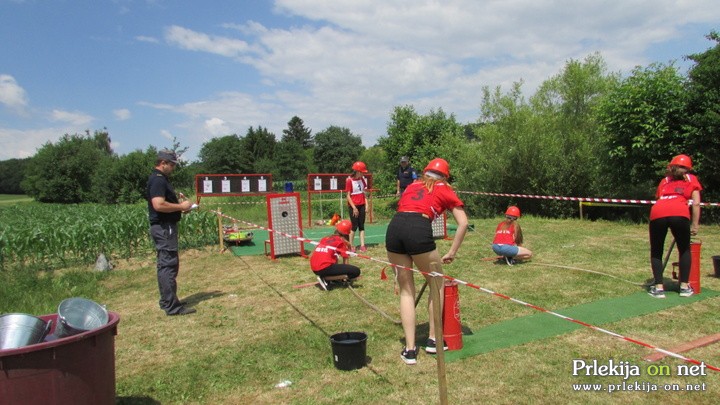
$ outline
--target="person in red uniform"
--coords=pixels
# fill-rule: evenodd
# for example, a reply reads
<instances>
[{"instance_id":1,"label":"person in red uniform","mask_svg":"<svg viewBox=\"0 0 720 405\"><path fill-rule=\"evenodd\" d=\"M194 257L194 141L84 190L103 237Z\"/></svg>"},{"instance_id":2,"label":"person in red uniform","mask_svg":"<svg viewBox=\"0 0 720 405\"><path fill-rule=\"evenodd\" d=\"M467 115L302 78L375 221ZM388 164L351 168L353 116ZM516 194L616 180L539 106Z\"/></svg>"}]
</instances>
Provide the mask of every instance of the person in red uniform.
<instances>
[{"instance_id":1,"label":"person in red uniform","mask_svg":"<svg viewBox=\"0 0 720 405\"><path fill-rule=\"evenodd\" d=\"M651 256L651 266L655 284L649 287L648 294L656 298L665 298L663 282L663 274L664 268L662 259L665 239L669 228L675 240L680 257L679 261L680 281L680 297L688 297L694 294L692 287L688 283L691 265L690 238L698 233L700 214L700 192L703 188L695 175L689 173L692 169L692 162L689 156L681 154L673 157L667 168L666 177L661 180L656 193L656 202L651 209L650 215L649 232ZM692 207L687 207L691 199Z\"/></svg>"},{"instance_id":2,"label":"person in red uniform","mask_svg":"<svg viewBox=\"0 0 720 405\"><path fill-rule=\"evenodd\" d=\"M409 270L415 265L421 272L432 272L431 263L452 263L461 245L467 230L468 222L463 203L447 182L450 175L449 165L444 159L436 158L429 162L421 178L409 185L402 194L398 203L398 208L387 229L386 236L386 248L389 261L394 265L403 267L395 267L395 272L400 292L400 311L405 340L405 346L401 353L401 359L410 366L417 363L415 294L414 271ZM451 211L457 223L457 229L451 245L447 253L441 257L437 249L433 234L431 222L447 210ZM432 301L429 297L428 303L429 323L429 338L426 345L426 353L436 353L435 332ZM445 295L441 292L441 301Z\"/></svg>"},{"instance_id":3,"label":"person in red uniform","mask_svg":"<svg viewBox=\"0 0 720 405\"><path fill-rule=\"evenodd\" d=\"M327 290L327 283L324 277L347 275L349 282L359 277L361 272L357 266L348 264L348 251L349 245L348 238L352 225L350 220L341 220L336 226L335 234L323 238L313 252L310 259L310 263L311 269L317 277L321 287ZM338 263L338 257L343 257L343 263Z\"/></svg>"},{"instance_id":4,"label":"person in red uniform","mask_svg":"<svg viewBox=\"0 0 720 405\"><path fill-rule=\"evenodd\" d=\"M347 194L348 207L352 224L352 229L349 235L349 240L352 252L354 249L354 239L356 231L359 233L360 245L360 251L367 251L365 244L365 229L364 229L366 213L366 202L365 191L367 188L367 182L364 176L368 171L365 162L357 161L352 166L353 173L346 180L345 191Z\"/></svg>"},{"instance_id":5,"label":"person in red uniform","mask_svg":"<svg viewBox=\"0 0 720 405\"><path fill-rule=\"evenodd\" d=\"M505 258L505 261L510 265L514 264L516 260L526 260L532 258L532 252L528 249L522 246L523 242L523 236L521 227L517 221L521 214L519 208L515 206L509 206L505 213L506 219L498 224L492 244L492 249L494 253Z\"/></svg>"}]
</instances>

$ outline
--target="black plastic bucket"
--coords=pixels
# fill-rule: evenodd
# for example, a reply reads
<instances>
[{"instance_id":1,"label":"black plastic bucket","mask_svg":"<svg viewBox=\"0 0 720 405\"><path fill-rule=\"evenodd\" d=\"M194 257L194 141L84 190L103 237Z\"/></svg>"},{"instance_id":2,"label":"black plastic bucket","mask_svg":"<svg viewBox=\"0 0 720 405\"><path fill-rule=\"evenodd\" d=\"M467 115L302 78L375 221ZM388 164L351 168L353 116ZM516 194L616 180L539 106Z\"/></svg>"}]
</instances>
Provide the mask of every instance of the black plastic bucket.
<instances>
[{"instance_id":1,"label":"black plastic bucket","mask_svg":"<svg viewBox=\"0 0 720 405\"><path fill-rule=\"evenodd\" d=\"M720 256L712 256L714 271L715 278L716 277L720 277Z\"/></svg>"},{"instance_id":2,"label":"black plastic bucket","mask_svg":"<svg viewBox=\"0 0 720 405\"><path fill-rule=\"evenodd\" d=\"M333 361L336 368L340 370L349 370L360 369L366 365L366 347L367 335L362 332L342 332L331 336L330 339L332 347L333 357Z\"/></svg>"}]
</instances>

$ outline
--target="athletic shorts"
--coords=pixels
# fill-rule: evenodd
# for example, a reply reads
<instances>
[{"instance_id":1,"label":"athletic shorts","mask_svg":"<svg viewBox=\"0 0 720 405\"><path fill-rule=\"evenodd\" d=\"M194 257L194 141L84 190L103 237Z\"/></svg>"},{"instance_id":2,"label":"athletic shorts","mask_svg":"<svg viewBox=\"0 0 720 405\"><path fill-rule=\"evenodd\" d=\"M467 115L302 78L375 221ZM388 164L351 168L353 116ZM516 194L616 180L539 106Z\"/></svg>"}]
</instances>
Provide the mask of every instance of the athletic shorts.
<instances>
[{"instance_id":1,"label":"athletic shorts","mask_svg":"<svg viewBox=\"0 0 720 405\"><path fill-rule=\"evenodd\" d=\"M431 221L427 218L418 213L412 213L398 212L393 217L387 229L385 241L386 241L386 250L393 253L415 255L430 252L436 249L436 244L433 235Z\"/></svg>"},{"instance_id":2,"label":"athletic shorts","mask_svg":"<svg viewBox=\"0 0 720 405\"><path fill-rule=\"evenodd\" d=\"M493 252L498 255L508 257L515 257L519 253L519 249L517 245L501 244L493 244L492 247Z\"/></svg>"},{"instance_id":3,"label":"athletic shorts","mask_svg":"<svg viewBox=\"0 0 720 405\"><path fill-rule=\"evenodd\" d=\"M366 208L365 203L361 205L355 205L358 209L358 215L356 218L352 213L352 207L348 205L348 208L353 232L358 231L363 231L365 230L364 226L366 217Z\"/></svg>"}]
</instances>

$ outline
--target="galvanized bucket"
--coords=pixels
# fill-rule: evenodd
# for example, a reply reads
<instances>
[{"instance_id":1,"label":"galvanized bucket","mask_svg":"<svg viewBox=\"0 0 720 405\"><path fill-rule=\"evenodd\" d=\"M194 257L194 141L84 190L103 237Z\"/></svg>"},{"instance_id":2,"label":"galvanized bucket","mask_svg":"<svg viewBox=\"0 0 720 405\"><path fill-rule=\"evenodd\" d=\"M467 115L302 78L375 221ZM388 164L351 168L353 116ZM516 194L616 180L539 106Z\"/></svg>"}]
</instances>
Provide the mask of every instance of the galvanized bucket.
<instances>
[{"instance_id":1,"label":"galvanized bucket","mask_svg":"<svg viewBox=\"0 0 720 405\"><path fill-rule=\"evenodd\" d=\"M107 310L102 306L89 299L75 297L63 300L58 307L57 325L54 334L57 338L61 338L77 334L102 327L103 325L107 324L109 318Z\"/></svg>"},{"instance_id":2,"label":"galvanized bucket","mask_svg":"<svg viewBox=\"0 0 720 405\"><path fill-rule=\"evenodd\" d=\"M41 343L51 328L52 321L46 322L39 318L31 315L19 313L11 313L0 316L0 350L9 349L13 349L35 344Z\"/></svg>"}]
</instances>

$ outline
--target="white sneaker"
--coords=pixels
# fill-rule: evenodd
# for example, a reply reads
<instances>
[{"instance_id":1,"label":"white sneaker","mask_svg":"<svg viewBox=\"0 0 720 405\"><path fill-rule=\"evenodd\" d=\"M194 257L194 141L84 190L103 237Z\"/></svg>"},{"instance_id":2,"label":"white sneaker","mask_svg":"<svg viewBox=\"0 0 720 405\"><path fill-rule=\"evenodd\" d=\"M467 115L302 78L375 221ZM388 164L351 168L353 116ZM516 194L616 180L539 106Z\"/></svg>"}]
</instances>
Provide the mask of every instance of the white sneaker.
<instances>
[{"instance_id":1,"label":"white sneaker","mask_svg":"<svg viewBox=\"0 0 720 405\"><path fill-rule=\"evenodd\" d=\"M687 288L680 288L680 291L679 296L682 297L689 297L693 295L694 295L694 291L692 287L688 285Z\"/></svg>"},{"instance_id":2,"label":"white sneaker","mask_svg":"<svg viewBox=\"0 0 720 405\"><path fill-rule=\"evenodd\" d=\"M316 276L320 287L322 290L327 291L328 289L327 283L325 281L322 277L318 276Z\"/></svg>"}]
</instances>

